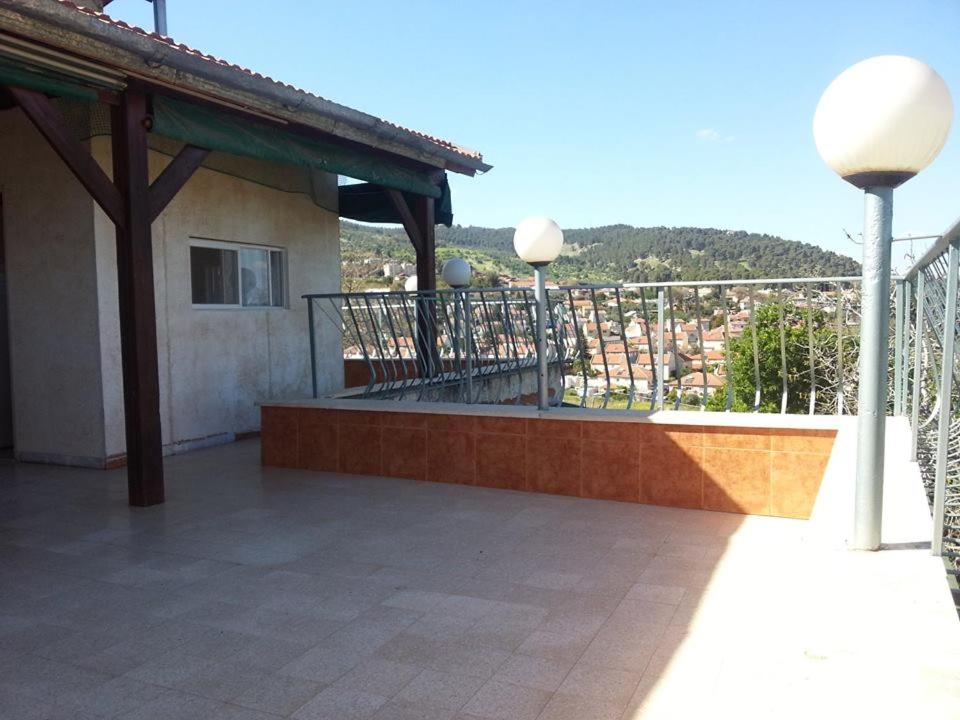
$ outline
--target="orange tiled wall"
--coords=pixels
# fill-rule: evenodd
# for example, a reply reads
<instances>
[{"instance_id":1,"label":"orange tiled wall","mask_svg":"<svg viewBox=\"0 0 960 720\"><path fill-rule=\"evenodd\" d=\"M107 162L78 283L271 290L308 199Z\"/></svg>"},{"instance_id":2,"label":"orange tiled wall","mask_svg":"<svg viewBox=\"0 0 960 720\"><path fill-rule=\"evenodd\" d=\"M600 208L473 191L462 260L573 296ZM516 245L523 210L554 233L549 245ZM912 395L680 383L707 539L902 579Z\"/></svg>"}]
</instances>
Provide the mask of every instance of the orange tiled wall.
<instances>
[{"instance_id":1,"label":"orange tiled wall","mask_svg":"<svg viewBox=\"0 0 960 720\"><path fill-rule=\"evenodd\" d=\"M809 517L834 441L835 431L725 428L628 422L579 421L276 407L262 408L262 463L269 466L388 476L690 508L802 518Z\"/></svg>"}]
</instances>

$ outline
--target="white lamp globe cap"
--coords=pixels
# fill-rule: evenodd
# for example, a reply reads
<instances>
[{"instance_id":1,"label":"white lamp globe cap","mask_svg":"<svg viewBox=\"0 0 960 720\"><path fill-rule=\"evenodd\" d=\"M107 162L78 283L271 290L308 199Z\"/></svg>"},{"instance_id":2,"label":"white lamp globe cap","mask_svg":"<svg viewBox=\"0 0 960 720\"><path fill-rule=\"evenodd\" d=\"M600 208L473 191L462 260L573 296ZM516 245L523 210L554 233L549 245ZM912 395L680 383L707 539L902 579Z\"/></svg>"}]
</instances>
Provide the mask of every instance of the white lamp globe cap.
<instances>
[{"instance_id":1,"label":"white lamp globe cap","mask_svg":"<svg viewBox=\"0 0 960 720\"><path fill-rule=\"evenodd\" d=\"M405 291L410 292L416 292L418 289L418 279L416 275L414 275L407 278L404 284Z\"/></svg>"},{"instance_id":2,"label":"white lamp globe cap","mask_svg":"<svg viewBox=\"0 0 960 720\"><path fill-rule=\"evenodd\" d=\"M523 260L532 265L543 265L554 261L560 254L563 244L563 232L557 223L551 219L541 216L533 216L525 219L518 224L514 236L514 246L516 254Z\"/></svg>"},{"instance_id":3,"label":"white lamp globe cap","mask_svg":"<svg viewBox=\"0 0 960 720\"><path fill-rule=\"evenodd\" d=\"M441 273L442 279L450 286L454 288L466 287L470 285L472 273L470 265L465 259L458 257L454 257L447 260L443 265Z\"/></svg>"},{"instance_id":4,"label":"white lamp globe cap","mask_svg":"<svg viewBox=\"0 0 960 720\"><path fill-rule=\"evenodd\" d=\"M922 170L933 161L945 144L953 118L953 104L948 87L939 74L921 61L906 56L886 55L871 58L853 65L834 79L824 92L817 106L813 122L814 139L819 153L828 166L844 179L859 187L876 186L897 186Z\"/></svg>"}]
</instances>

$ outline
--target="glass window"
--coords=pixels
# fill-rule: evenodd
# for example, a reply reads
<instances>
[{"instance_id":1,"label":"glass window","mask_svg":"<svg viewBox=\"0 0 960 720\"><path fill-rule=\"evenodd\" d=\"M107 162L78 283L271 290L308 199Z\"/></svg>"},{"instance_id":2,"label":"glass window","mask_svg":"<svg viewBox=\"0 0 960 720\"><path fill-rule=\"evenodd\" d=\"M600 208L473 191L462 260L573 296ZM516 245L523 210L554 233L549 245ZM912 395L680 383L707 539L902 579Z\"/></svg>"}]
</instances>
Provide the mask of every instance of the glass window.
<instances>
[{"instance_id":1,"label":"glass window","mask_svg":"<svg viewBox=\"0 0 960 720\"><path fill-rule=\"evenodd\" d=\"M283 255L281 251L270 251L271 290L272 292L271 304L277 307L281 307L285 306L285 291L283 279L284 278Z\"/></svg>"},{"instance_id":2,"label":"glass window","mask_svg":"<svg viewBox=\"0 0 960 720\"><path fill-rule=\"evenodd\" d=\"M190 247L192 294L192 302L196 305L221 305L237 307L285 307L285 267L283 251L237 244L232 249L227 242L200 240Z\"/></svg>"},{"instance_id":3,"label":"glass window","mask_svg":"<svg viewBox=\"0 0 960 720\"><path fill-rule=\"evenodd\" d=\"M237 277L237 251L217 248L194 246L190 248L191 258L192 300L193 304L237 304L239 300Z\"/></svg>"},{"instance_id":4,"label":"glass window","mask_svg":"<svg viewBox=\"0 0 960 720\"><path fill-rule=\"evenodd\" d=\"M240 272L242 296L242 304L247 307L263 307L271 304L269 255L268 251L259 249L242 249L240 253Z\"/></svg>"}]
</instances>

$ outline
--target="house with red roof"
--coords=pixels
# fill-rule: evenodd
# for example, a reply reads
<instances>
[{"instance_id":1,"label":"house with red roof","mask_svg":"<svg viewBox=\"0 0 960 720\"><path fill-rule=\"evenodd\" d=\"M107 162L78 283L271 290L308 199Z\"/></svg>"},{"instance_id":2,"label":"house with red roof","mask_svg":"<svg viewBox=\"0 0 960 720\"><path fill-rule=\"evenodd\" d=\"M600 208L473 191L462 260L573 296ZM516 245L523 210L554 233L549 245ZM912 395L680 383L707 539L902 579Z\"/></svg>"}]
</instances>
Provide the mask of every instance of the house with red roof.
<instances>
[{"instance_id":1,"label":"house with red roof","mask_svg":"<svg viewBox=\"0 0 960 720\"><path fill-rule=\"evenodd\" d=\"M402 224L415 250L420 290L435 288L435 224L454 221L448 173L471 176L491 169L479 152L348 107L177 42L173 38L110 18L109 0L0 0L0 236L3 242L1 313L10 323L0 329L0 366L0 441L17 459L97 467L127 464L132 504L147 505L163 501L163 454L231 440L259 430L259 399L303 397L343 387L343 353L338 328L314 323L317 372L310 370L306 294L340 291L339 218Z\"/></svg>"}]
</instances>

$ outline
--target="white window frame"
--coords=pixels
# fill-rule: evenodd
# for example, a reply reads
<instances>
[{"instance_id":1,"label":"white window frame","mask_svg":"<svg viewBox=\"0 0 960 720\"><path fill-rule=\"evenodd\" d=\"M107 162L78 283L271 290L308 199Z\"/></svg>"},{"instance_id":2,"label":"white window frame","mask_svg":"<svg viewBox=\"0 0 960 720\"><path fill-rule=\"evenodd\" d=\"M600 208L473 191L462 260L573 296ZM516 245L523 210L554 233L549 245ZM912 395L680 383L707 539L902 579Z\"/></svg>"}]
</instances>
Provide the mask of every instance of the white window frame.
<instances>
[{"instance_id":1,"label":"white window frame","mask_svg":"<svg viewBox=\"0 0 960 720\"><path fill-rule=\"evenodd\" d=\"M239 265L240 250L262 250L270 252L279 252L281 259L282 305L246 306L242 302L233 304L221 303L193 303L191 290L191 304L193 309L202 310L228 310L261 311L282 310L289 309L287 248L286 247L230 241L226 241L190 236L189 241L189 248L198 247L233 251L237 253L237 269L238 297L243 298L242 276ZM269 290L269 297L273 297L273 284L272 272L268 272ZM188 257L191 275L192 278L192 257Z\"/></svg>"}]
</instances>

